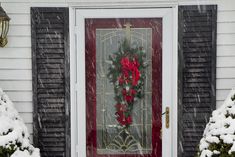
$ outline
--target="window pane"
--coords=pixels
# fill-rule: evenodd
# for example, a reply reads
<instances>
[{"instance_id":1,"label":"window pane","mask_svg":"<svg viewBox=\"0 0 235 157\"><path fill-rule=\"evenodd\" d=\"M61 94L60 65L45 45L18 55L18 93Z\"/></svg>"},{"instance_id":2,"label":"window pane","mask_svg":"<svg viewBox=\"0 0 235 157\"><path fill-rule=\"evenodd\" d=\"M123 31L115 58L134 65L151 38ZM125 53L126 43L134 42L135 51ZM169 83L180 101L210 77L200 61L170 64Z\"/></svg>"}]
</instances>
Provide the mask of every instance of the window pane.
<instances>
[{"instance_id":1,"label":"window pane","mask_svg":"<svg viewBox=\"0 0 235 157\"><path fill-rule=\"evenodd\" d=\"M115 105L116 103L114 99L114 87L107 76L108 72L108 68L110 65L108 57L119 50L120 44L124 41L125 37L125 29L96 29L96 98L96 104L97 145L97 153L102 154L111 154L116 153L120 154L125 153L125 154L132 153L152 153L152 82L152 28L131 28L131 48L139 47L143 47L146 53L146 62L149 64L145 71L146 75L144 90L145 95L143 99L140 99L135 102L132 115L133 119L133 122L126 132L123 132L120 128L119 124L116 119L115 112L116 112ZM126 137L130 138L128 142L121 141L128 138Z\"/></svg>"}]
</instances>

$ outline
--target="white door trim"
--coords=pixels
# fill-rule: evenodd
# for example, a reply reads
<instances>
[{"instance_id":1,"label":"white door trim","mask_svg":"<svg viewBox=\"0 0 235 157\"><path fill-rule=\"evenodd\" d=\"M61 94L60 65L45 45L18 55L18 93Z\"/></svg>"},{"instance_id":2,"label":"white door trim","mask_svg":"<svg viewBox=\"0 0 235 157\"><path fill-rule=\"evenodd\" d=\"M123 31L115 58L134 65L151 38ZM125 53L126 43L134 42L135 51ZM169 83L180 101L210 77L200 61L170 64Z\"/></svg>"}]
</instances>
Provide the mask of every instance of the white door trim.
<instances>
[{"instance_id":1,"label":"white door trim","mask_svg":"<svg viewBox=\"0 0 235 157\"><path fill-rule=\"evenodd\" d=\"M162 54L163 58L162 59L163 63L162 70L162 111L165 111L165 107L170 107L170 128L166 130L165 123L165 116L162 117L162 124L163 132L162 136L163 142L162 147L163 157L173 157L177 156L177 70L177 60L178 56L177 49L177 5L176 7L166 8L131 9L82 9L70 8L70 49L71 87L71 145L72 157L86 157L86 114L85 75L85 19L88 18L155 18L163 18L163 27Z\"/></svg>"}]
</instances>

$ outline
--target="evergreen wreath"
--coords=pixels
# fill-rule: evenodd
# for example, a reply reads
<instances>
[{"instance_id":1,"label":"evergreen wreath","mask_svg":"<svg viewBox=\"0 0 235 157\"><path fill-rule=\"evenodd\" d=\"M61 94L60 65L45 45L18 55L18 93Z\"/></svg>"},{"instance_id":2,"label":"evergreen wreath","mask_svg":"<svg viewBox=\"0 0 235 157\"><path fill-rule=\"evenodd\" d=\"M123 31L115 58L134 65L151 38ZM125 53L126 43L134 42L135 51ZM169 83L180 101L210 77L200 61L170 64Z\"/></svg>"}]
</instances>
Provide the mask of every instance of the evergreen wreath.
<instances>
[{"instance_id":1,"label":"evergreen wreath","mask_svg":"<svg viewBox=\"0 0 235 157\"><path fill-rule=\"evenodd\" d=\"M111 61L111 65L109 68L108 78L109 78L111 83L113 83L114 87L116 105L115 103L116 112L115 114L118 122L121 126L127 128L132 124L132 111L136 100L143 98L144 95L143 92L145 77L145 70L147 66L145 59L146 55L141 47L135 48L130 48L129 44L125 39L120 46L118 51L109 56L109 60Z\"/></svg>"}]
</instances>

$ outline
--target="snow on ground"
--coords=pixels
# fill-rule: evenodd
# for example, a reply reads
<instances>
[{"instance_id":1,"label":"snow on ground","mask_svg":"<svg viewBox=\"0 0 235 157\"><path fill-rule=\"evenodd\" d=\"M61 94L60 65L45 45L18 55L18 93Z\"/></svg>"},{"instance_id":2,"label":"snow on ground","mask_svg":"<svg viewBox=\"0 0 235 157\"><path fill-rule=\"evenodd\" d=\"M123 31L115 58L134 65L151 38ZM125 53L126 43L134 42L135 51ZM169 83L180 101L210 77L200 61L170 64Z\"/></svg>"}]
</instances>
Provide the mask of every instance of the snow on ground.
<instances>
[{"instance_id":1,"label":"snow on ground","mask_svg":"<svg viewBox=\"0 0 235 157\"><path fill-rule=\"evenodd\" d=\"M14 147L14 150L17 150L10 156L13 157L40 157L39 150L39 149L33 147L29 142L29 136L30 136L26 127L23 121L20 117L13 104L6 94L0 89L0 140L0 146L4 147L5 148L10 148L13 143Z\"/></svg>"}]
</instances>

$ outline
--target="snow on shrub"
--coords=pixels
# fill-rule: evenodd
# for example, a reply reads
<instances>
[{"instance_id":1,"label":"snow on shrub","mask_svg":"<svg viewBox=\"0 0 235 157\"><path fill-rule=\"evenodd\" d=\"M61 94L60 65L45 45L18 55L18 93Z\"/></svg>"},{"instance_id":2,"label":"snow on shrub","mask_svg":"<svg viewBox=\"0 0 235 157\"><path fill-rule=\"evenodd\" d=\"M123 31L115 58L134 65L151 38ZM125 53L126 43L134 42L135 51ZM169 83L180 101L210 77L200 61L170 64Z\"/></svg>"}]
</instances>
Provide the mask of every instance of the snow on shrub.
<instances>
[{"instance_id":1,"label":"snow on shrub","mask_svg":"<svg viewBox=\"0 0 235 157\"><path fill-rule=\"evenodd\" d=\"M214 111L213 110L212 116L209 121L204 132L203 137L200 142L199 147L198 157L235 157L235 99L235 90L233 89L228 96L221 107Z\"/></svg>"},{"instance_id":2,"label":"snow on shrub","mask_svg":"<svg viewBox=\"0 0 235 157\"><path fill-rule=\"evenodd\" d=\"M29 139L29 135L28 131L26 127L15 108L13 104L6 94L0 89L0 157L40 157L39 150L40 149L35 148L30 144Z\"/></svg>"}]
</instances>

